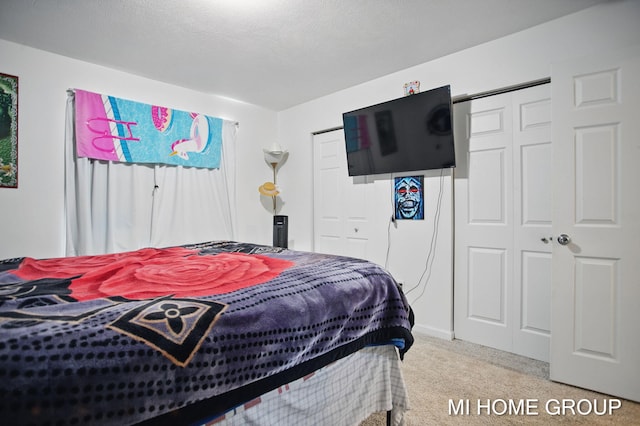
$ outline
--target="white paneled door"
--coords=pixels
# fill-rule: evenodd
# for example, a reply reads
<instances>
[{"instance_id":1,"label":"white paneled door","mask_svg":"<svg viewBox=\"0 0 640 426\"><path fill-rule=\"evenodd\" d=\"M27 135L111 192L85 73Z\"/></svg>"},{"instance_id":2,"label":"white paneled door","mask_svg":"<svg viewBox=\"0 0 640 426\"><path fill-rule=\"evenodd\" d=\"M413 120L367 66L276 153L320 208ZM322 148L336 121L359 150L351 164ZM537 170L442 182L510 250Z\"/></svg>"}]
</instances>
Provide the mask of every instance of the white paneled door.
<instances>
[{"instance_id":1,"label":"white paneled door","mask_svg":"<svg viewBox=\"0 0 640 426\"><path fill-rule=\"evenodd\" d=\"M353 178L348 175L344 137L343 130L336 130L315 135L313 139L314 171L314 252L344 255L366 259L370 258L368 244L370 233L370 220L373 185L359 184L359 178Z\"/></svg>"},{"instance_id":2,"label":"white paneled door","mask_svg":"<svg viewBox=\"0 0 640 426\"><path fill-rule=\"evenodd\" d=\"M554 225L552 330L550 372L551 379L640 402L640 246L640 82L640 47L554 65L552 76L554 133Z\"/></svg>"},{"instance_id":3,"label":"white paneled door","mask_svg":"<svg viewBox=\"0 0 640 426\"><path fill-rule=\"evenodd\" d=\"M549 83L530 88L456 104L454 121L458 163L455 173L454 333L457 338L546 361L549 357L551 294L551 222L552 218L551 195L551 104Z\"/></svg>"}]
</instances>

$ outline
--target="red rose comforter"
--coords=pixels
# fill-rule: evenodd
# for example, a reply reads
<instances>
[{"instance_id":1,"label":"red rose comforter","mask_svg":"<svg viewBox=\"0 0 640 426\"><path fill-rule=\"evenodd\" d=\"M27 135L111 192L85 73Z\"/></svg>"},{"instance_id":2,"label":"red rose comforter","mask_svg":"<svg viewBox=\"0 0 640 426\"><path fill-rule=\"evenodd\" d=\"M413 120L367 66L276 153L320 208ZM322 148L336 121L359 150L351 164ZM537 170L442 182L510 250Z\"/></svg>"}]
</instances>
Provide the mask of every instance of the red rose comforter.
<instances>
[{"instance_id":1,"label":"red rose comforter","mask_svg":"<svg viewBox=\"0 0 640 426\"><path fill-rule=\"evenodd\" d=\"M224 241L160 249L148 248L126 253L37 260L30 257L0 261L0 417L9 424L118 424L131 424L150 420L156 423L185 424L225 410L304 375L371 344L395 343L403 354L412 345L410 307L392 277L379 266L363 260Z\"/></svg>"}]
</instances>

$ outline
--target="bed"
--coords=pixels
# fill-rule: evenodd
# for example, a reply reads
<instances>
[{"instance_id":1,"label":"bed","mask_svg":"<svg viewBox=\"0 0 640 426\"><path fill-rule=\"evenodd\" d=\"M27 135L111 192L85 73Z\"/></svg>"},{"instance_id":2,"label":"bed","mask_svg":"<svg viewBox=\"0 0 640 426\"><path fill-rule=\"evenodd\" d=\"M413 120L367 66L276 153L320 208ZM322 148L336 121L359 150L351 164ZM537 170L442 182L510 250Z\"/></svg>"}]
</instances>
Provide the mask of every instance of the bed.
<instances>
[{"instance_id":1,"label":"bed","mask_svg":"<svg viewBox=\"0 0 640 426\"><path fill-rule=\"evenodd\" d=\"M0 260L0 414L5 423L15 425L44 425L83 424L118 425L138 424L155 425L315 424L356 425L374 411L389 411L388 423L401 424L408 404L399 361L412 344L412 312L400 288L383 268L364 260L229 241L218 241L164 248L146 248L126 253L46 259L21 258Z\"/></svg>"}]
</instances>

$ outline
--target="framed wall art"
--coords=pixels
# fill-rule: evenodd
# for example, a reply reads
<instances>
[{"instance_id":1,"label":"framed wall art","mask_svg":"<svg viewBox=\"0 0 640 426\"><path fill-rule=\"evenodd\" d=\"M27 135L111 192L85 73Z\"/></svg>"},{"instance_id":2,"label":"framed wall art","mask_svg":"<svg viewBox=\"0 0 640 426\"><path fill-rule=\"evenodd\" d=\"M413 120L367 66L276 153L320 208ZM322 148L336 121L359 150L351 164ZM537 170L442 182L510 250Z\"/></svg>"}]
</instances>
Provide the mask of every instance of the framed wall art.
<instances>
[{"instance_id":1,"label":"framed wall art","mask_svg":"<svg viewBox=\"0 0 640 426\"><path fill-rule=\"evenodd\" d=\"M17 188L18 184L18 77L0 73L0 188Z\"/></svg>"},{"instance_id":2,"label":"framed wall art","mask_svg":"<svg viewBox=\"0 0 640 426\"><path fill-rule=\"evenodd\" d=\"M424 176L407 176L405 177L396 177L394 183L394 191L395 219L408 220L424 220Z\"/></svg>"}]
</instances>

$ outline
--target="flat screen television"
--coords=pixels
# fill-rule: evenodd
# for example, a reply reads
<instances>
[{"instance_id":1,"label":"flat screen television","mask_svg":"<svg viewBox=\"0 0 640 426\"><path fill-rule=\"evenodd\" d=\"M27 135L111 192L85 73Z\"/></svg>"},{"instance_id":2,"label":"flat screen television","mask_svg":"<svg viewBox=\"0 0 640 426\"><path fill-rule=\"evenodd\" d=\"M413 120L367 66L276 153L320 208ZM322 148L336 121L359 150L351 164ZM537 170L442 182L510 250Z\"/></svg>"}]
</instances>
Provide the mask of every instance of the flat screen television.
<instances>
[{"instance_id":1,"label":"flat screen television","mask_svg":"<svg viewBox=\"0 0 640 426\"><path fill-rule=\"evenodd\" d=\"M448 85L352 111L343 114L343 124L349 176L356 176L438 169L455 167L455 158L452 119L452 104L450 86Z\"/></svg>"}]
</instances>

